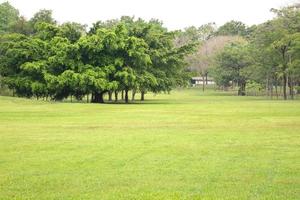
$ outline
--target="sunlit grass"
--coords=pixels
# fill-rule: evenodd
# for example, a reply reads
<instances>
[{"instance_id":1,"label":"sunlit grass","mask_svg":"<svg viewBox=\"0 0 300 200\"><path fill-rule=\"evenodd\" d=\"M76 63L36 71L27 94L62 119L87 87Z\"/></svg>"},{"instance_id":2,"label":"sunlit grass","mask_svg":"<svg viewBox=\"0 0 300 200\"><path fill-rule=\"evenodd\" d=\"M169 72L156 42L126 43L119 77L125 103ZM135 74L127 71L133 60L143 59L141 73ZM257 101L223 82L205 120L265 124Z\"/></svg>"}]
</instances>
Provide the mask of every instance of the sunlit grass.
<instances>
[{"instance_id":1,"label":"sunlit grass","mask_svg":"<svg viewBox=\"0 0 300 200\"><path fill-rule=\"evenodd\" d=\"M163 94L158 95L148 94L147 99L143 104L107 104L61 103L47 102L8 97L0 97L0 199L135 199L300 199L300 101L286 101L268 100L264 97L238 97L219 92L209 91L203 94L200 89L178 90L169 95Z\"/></svg>"}]
</instances>

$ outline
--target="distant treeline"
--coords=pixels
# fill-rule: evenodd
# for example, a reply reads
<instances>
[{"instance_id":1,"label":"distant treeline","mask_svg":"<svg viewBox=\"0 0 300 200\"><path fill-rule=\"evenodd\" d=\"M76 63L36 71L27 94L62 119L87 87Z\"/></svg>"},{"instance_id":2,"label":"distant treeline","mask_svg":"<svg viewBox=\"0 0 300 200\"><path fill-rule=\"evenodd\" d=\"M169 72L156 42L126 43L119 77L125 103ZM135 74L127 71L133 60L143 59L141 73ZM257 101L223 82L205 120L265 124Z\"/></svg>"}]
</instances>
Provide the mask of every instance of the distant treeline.
<instances>
[{"instance_id":1,"label":"distant treeline","mask_svg":"<svg viewBox=\"0 0 300 200\"><path fill-rule=\"evenodd\" d=\"M213 77L217 85L221 88L238 87L238 95L253 94L259 94L263 90L266 95L275 96L282 94L284 99L293 99L295 94L300 93L300 8L299 4L290 6L279 9L270 9L276 15L273 19L261 24L248 27L240 21L231 21L218 28L212 23L204 25L200 27L190 27L185 29L177 39L177 44L186 44L192 41L199 41L199 45L195 53L186 57L191 70L196 72L204 78L208 76ZM203 90L205 85L203 81Z\"/></svg>"}]
</instances>

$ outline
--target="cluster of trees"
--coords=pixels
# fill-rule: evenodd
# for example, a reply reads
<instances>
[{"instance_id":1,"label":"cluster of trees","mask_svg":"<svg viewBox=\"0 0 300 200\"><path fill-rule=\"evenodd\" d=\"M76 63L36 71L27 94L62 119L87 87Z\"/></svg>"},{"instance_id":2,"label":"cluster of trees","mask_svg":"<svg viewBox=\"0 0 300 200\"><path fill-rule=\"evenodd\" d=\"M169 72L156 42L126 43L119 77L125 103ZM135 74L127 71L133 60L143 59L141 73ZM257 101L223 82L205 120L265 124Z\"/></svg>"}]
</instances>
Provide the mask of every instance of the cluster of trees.
<instances>
[{"instance_id":1,"label":"cluster of trees","mask_svg":"<svg viewBox=\"0 0 300 200\"><path fill-rule=\"evenodd\" d=\"M59 24L53 19L51 10L41 10L28 20L21 16L17 10L6 2L0 5L0 87L4 85L13 91L16 95L25 97L48 98L55 100L60 100L70 97L80 99L91 96L91 102L103 102L103 96L107 94L110 101L114 97L117 102L119 92L125 101L129 101L128 92L131 91L133 100L137 92L141 93L142 101L146 92L169 92L172 88L186 85L192 73L202 76L204 80L209 76L213 78L219 88L226 89L230 87L238 88L238 95L246 95L251 89L263 90L267 95L293 99L295 94L300 91L300 3L277 10L272 8L275 17L267 22L249 27L238 21L231 21L218 28L214 23L205 24L200 27L189 27L182 31L168 31L160 21L154 20L146 21L129 17L123 17L119 19L97 22L87 31L87 26L72 22ZM203 82L203 91L205 88L205 80Z\"/></svg>"},{"instance_id":2,"label":"cluster of trees","mask_svg":"<svg viewBox=\"0 0 300 200\"><path fill-rule=\"evenodd\" d=\"M276 15L273 19L261 24L248 27L241 22L235 21L231 21L218 28L213 24L208 24L198 28L190 27L181 33L178 43L184 43L197 40L200 44L195 53L187 57L191 70L196 72L203 77L211 76L219 87L224 88L231 86L238 86L238 95L246 95L246 88L256 87L258 89L264 89L267 95L271 96L275 95L278 97L281 93L284 99L293 99L295 93L299 93L300 77L300 3L277 10L272 8L272 12Z\"/></svg>"},{"instance_id":3,"label":"cluster of trees","mask_svg":"<svg viewBox=\"0 0 300 200\"><path fill-rule=\"evenodd\" d=\"M104 94L108 94L110 101L114 95L116 102L120 92L126 103L129 101L128 92L132 91L133 100L136 92L141 92L141 100L144 100L144 94L149 91L157 93L170 91L174 87L186 85L189 79L189 73L186 69L186 62L184 58L192 51L195 46L191 41L177 47L174 42L179 32L171 32L162 26L162 23L156 20L145 21L141 19L136 20L130 17L123 17L118 20L101 21L97 22L87 32L85 26L77 23L70 23L58 24L52 17L52 12L48 10L41 10L28 20L19 15L18 11L7 2L0 4L0 72L1 84L10 88L16 95L24 97L49 98L56 100L60 100L70 97L80 99L91 96L91 102L104 103Z\"/></svg>"}]
</instances>

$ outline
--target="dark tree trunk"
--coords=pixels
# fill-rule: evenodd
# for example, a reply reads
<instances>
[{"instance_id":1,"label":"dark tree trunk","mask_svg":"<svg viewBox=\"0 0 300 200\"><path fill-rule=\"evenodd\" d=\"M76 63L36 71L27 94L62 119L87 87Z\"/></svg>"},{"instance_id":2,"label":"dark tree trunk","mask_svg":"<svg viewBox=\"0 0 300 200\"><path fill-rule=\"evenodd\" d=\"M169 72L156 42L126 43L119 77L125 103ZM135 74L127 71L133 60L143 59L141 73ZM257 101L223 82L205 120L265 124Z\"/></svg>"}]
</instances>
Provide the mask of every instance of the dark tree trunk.
<instances>
[{"instance_id":1,"label":"dark tree trunk","mask_svg":"<svg viewBox=\"0 0 300 200\"><path fill-rule=\"evenodd\" d=\"M145 97L144 99L145 93L144 91L141 91L141 101L144 101Z\"/></svg>"},{"instance_id":2,"label":"dark tree trunk","mask_svg":"<svg viewBox=\"0 0 300 200\"><path fill-rule=\"evenodd\" d=\"M287 100L287 86L286 88L287 84L287 76L284 72L283 79L283 94L284 100Z\"/></svg>"},{"instance_id":3,"label":"dark tree trunk","mask_svg":"<svg viewBox=\"0 0 300 200\"><path fill-rule=\"evenodd\" d=\"M203 74L202 79L202 89L204 93L205 87L205 78Z\"/></svg>"},{"instance_id":4,"label":"dark tree trunk","mask_svg":"<svg viewBox=\"0 0 300 200\"><path fill-rule=\"evenodd\" d=\"M112 101L112 91L109 91L108 93L109 101Z\"/></svg>"},{"instance_id":5,"label":"dark tree trunk","mask_svg":"<svg viewBox=\"0 0 300 200\"><path fill-rule=\"evenodd\" d=\"M125 102L128 103L129 102L128 93L128 89L125 89Z\"/></svg>"},{"instance_id":6,"label":"dark tree trunk","mask_svg":"<svg viewBox=\"0 0 300 200\"><path fill-rule=\"evenodd\" d=\"M283 67L283 94L284 100L287 100L287 71L286 73L287 65L286 56L287 50L287 46L285 46L281 48L281 52L283 61L284 62Z\"/></svg>"},{"instance_id":7,"label":"dark tree trunk","mask_svg":"<svg viewBox=\"0 0 300 200\"><path fill-rule=\"evenodd\" d=\"M291 76L288 81L289 89L289 93L291 97L291 99L294 99L293 83Z\"/></svg>"},{"instance_id":8,"label":"dark tree trunk","mask_svg":"<svg viewBox=\"0 0 300 200\"><path fill-rule=\"evenodd\" d=\"M119 101L118 100L118 92L116 91L114 92L115 96L115 102Z\"/></svg>"},{"instance_id":9,"label":"dark tree trunk","mask_svg":"<svg viewBox=\"0 0 300 200\"><path fill-rule=\"evenodd\" d=\"M246 94L245 87L246 89L246 82L244 81L242 81L239 83L238 96L245 96Z\"/></svg>"},{"instance_id":10,"label":"dark tree trunk","mask_svg":"<svg viewBox=\"0 0 300 200\"><path fill-rule=\"evenodd\" d=\"M89 103L89 94L87 94L87 103Z\"/></svg>"},{"instance_id":11,"label":"dark tree trunk","mask_svg":"<svg viewBox=\"0 0 300 200\"><path fill-rule=\"evenodd\" d=\"M104 101L103 96L105 92L102 92L98 93L100 92L97 92L93 93L92 103L104 103Z\"/></svg>"},{"instance_id":12,"label":"dark tree trunk","mask_svg":"<svg viewBox=\"0 0 300 200\"><path fill-rule=\"evenodd\" d=\"M135 100L136 90L133 90L132 93L132 101L134 101Z\"/></svg>"},{"instance_id":13,"label":"dark tree trunk","mask_svg":"<svg viewBox=\"0 0 300 200\"><path fill-rule=\"evenodd\" d=\"M271 89L270 87L271 91L271 99L273 99L273 79L271 83Z\"/></svg>"},{"instance_id":14,"label":"dark tree trunk","mask_svg":"<svg viewBox=\"0 0 300 200\"><path fill-rule=\"evenodd\" d=\"M278 92L277 79L275 82L275 89L276 97L278 100Z\"/></svg>"},{"instance_id":15,"label":"dark tree trunk","mask_svg":"<svg viewBox=\"0 0 300 200\"><path fill-rule=\"evenodd\" d=\"M206 72L205 77L206 85L208 85L208 74Z\"/></svg>"},{"instance_id":16,"label":"dark tree trunk","mask_svg":"<svg viewBox=\"0 0 300 200\"><path fill-rule=\"evenodd\" d=\"M266 96L269 96L269 90L270 92L269 87L269 75L267 76L266 85L266 89L265 87L266 92Z\"/></svg>"},{"instance_id":17,"label":"dark tree trunk","mask_svg":"<svg viewBox=\"0 0 300 200\"><path fill-rule=\"evenodd\" d=\"M121 95L121 99L124 100L124 90L122 90Z\"/></svg>"},{"instance_id":18,"label":"dark tree trunk","mask_svg":"<svg viewBox=\"0 0 300 200\"><path fill-rule=\"evenodd\" d=\"M291 97L291 99L294 99L293 82L293 78L292 80L291 74L288 79L289 91L289 93ZM291 63L291 59L292 59L290 54L289 57L289 63Z\"/></svg>"}]
</instances>

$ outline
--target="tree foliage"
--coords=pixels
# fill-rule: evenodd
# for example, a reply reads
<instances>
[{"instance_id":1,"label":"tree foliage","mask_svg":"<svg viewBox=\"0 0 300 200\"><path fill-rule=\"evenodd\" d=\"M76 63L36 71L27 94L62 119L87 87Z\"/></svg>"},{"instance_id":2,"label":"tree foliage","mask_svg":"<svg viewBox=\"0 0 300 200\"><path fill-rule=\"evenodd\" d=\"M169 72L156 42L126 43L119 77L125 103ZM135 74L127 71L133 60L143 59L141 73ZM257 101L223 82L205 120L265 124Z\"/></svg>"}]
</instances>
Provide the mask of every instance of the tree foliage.
<instances>
[{"instance_id":1,"label":"tree foliage","mask_svg":"<svg viewBox=\"0 0 300 200\"><path fill-rule=\"evenodd\" d=\"M0 70L1 86L5 85L13 91L15 95L27 97L46 98L57 100L73 97L80 99L91 96L91 102L104 102L104 95L108 93L110 101L113 92L117 101L119 93L125 94L124 101L129 102L129 91L131 91L133 100L137 92L141 92L141 100L144 100L144 94L148 92L168 92L175 87L184 86L188 84L192 72L203 77L203 91L204 89L204 78L209 76L213 77L217 85L222 88L238 88L238 95L246 95L246 88L265 88L266 92L272 96L274 88L278 97L281 88L283 99L293 98L296 91L300 86L300 12L298 4L279 9L271 9L276 16L267 22L249 27L239 21L230 21L218 28L214 23L205 24L199 27L192 26L180 31L168 31L159 20L146 21L142 19L126 16L116 19L95 22L88 31L85 25L73 22L60 24L53 18L51 10L40 10L29 20L19 14L18 10L11 6L7 1L0 5Z\"/></svg>"},{"instance_id":2,"label":"tree foliage","mask_svg":"<svg viewBox=\"0 0 300 200\"><path fill-rule=\"evenodd\" d=\"M174 43L176 32L171 32L162 26L161 22L154 20L147 22L141 19L136 20L131 17L122 17L121 19L95 23L87 34L84 26L77 23L66 23L59 25L52 17L52 10L40 10L30 21L22 20L33 29L27 32L21 24L16 33L0 35L0 72L3 82L19 96L40 98L44 97L59 100L74 96L78 99L91 95L91 102L104 103L104 94L125 91L125 102L129 102L128 91L141 92L144 100L144 94L149 91L156 92L168 92L174 87L186 85L189 79L186 69L184 57L192 51L194 46L188 43L177 48Z\"/></svg>"}]
</instances>

